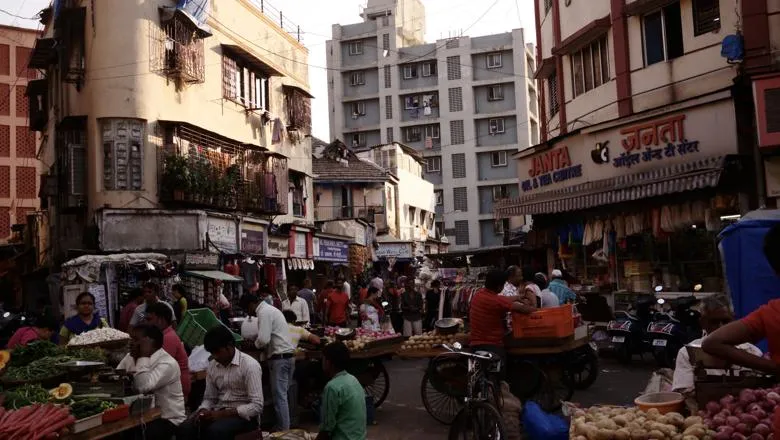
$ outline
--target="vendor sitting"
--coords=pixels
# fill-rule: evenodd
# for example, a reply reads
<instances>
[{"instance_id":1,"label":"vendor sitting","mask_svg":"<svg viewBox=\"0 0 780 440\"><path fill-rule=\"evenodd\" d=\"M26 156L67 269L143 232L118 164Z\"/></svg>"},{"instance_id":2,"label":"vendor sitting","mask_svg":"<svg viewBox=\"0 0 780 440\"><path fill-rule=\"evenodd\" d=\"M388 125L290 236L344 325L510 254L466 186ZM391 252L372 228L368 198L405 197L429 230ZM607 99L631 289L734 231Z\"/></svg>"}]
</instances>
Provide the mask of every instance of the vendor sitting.
<instances>
[{"instance_id":1,"label":"vendor sitting","mask_svg":"<svg viewBox=\"0 0 780 440\"><path fill-rule=\"evenodd\" d=\"M95 311L95 296L88 292L84 292L76 297L77 314L65 320L59 334L59 341L61 345L66 345L73 336L95 329L109 327L108 321L100 317L99 313Z\"/></svg>"},{"instance_id":2,"label":"vendor sitting","mask_svg":"<svg viewBox=\"0 0 780 440\"><path fill-rule=\"evenodd\" d=\"M703 299L701 303L701 314L700 323L704 333L704 337L690 342L694 345L700 345L705 337L719 328L731 322L734 318L728 299L722 295L713 295ZM672 390L686 394L693 392L694 388L694 366L691 364L687 348L684 347L678 351L673 379ZM760 357L762 353L760 349L750 343L739 344L740 349ZM708 369L706 374L721 376L726 374L726 370Z\"/></svg>"},{"instance_id":3,"label":"vendor sitting","mask_svg":"<svg viewBox=\"0 0 780 440\"><path fill-rule=\"evenodd\" d=\"M45 316L37 320L34 325L19 328L11 337L7 345L7 349L13 349L18 347L27 345L28 343L40 340L45 341L49 341L56 330L57 330L58 326L57 322L51 317Z\"/></svg>"}]
</instances>

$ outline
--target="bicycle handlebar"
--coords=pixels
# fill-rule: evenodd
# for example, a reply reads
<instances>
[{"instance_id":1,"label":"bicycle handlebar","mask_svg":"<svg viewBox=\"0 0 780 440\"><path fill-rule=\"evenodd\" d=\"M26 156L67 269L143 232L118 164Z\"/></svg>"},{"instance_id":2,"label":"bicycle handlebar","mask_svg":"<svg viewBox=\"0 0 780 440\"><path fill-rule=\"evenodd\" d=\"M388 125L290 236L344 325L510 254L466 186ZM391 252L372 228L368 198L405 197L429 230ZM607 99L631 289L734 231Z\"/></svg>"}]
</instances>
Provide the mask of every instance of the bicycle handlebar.
<instances>
[{"instance_id":1,"label":"bicycle handlebar","mask_svg":"<svg viewBox=\"0 0 780 440\"><path fill-rule=\"evenodd\" d=\"M447 344L442 344L441 347L452 353L458 354L467 357L469 357L481 360L489 361L494 359L494 355L492 354L485 356L467 352L460 351L452 347Z\"/></svg>"}]
</instances>

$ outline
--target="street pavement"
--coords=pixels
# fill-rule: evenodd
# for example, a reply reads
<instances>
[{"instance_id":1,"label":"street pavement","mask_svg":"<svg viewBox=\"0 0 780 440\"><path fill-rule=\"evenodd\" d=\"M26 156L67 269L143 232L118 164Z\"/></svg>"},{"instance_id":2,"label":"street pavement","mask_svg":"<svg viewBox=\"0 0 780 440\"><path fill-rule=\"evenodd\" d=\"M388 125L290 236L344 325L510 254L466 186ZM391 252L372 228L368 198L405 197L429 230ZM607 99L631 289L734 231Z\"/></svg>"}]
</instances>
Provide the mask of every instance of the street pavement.
<instances>
[{"instance_id":1,"label":"street pavement","mask_svg":"<svg viewBox=\"0 0 780 440\"><path fill-rule=\"evenodd\" d=\"M427 360L395 360L386 363L390 377L390 390L388 398L376 412L377 425L369 428L368 440L414 440L447 439L448 427L437 422L426 412L421 399L420 386ZM600 373L596 382L587 390L575 392L572 400L587 407L596 404L626 405L632 403L634 399L645 387L654 369L654 362L649 359L642 361L636 359L632 365L624 366L613 360L601 358ZM307 428L316 428L309 424Z\"/></svg>"}]
</instances>

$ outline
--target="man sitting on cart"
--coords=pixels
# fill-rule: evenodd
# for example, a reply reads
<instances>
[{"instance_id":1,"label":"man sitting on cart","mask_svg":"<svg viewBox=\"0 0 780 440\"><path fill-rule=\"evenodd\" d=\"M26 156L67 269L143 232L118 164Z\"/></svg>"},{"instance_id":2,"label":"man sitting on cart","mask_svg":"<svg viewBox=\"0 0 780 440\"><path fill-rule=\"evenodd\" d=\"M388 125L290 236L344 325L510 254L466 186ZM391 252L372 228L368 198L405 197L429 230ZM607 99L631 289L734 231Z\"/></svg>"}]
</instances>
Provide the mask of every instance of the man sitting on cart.
<instances>
[{"instance_id":1,"label":"man sitting on cart","mask_svg":"<svg viewBox=\"0 0 780 440\"><path fill-rule=\"evenodd\" d=\"M485 286L476 293L472 301L469 316L471 330L469 343L472 350L488 351L497 354L504 360L506 356L504 345L504 337L506 333L505 319L507 312L514 312L528 314L536 310L534 306L528 303L525 296L521 295L515 296L501 296L500 293L504 287L507 277L505 272L495 269L488 272L485 278Z\"/></svg>"}]
</instances>

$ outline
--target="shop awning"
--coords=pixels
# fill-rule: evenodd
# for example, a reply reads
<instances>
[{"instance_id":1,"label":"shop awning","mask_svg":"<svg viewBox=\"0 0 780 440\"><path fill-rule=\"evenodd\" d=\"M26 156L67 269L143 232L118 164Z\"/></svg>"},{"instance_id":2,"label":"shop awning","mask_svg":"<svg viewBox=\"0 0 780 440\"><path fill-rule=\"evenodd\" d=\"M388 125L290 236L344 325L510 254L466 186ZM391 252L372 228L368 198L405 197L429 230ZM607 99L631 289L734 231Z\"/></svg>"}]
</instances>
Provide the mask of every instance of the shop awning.
<instances>
[{"instance_id":1,"label":"shop awning","mask_svg":"<svg viewBox=\"0 0 780 440\"><path fill-rule=\"evenodd\" d=\"M497 218L525 215L551 214L579 210L693 190L714 187L718 185L726 160L726 156L718 156L643 172L594 181L541 193L498 202L494 213Z\"/></svg>"},{"instance_id":2,"label":"shop awning","mask_svg":"<svg viewBox=\"0 0 780 440\"><path fill-rule=\"evenodd\" d=\"M224 272L216 270L193 270L184 272L184 275L200 278L228 282L240 282L244 279Z\"/></svg>"}]
</instances>

